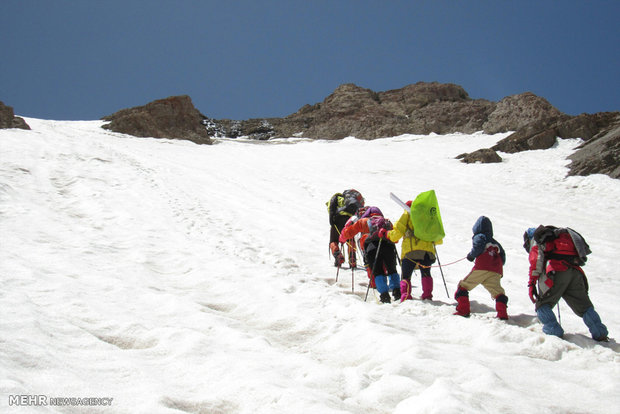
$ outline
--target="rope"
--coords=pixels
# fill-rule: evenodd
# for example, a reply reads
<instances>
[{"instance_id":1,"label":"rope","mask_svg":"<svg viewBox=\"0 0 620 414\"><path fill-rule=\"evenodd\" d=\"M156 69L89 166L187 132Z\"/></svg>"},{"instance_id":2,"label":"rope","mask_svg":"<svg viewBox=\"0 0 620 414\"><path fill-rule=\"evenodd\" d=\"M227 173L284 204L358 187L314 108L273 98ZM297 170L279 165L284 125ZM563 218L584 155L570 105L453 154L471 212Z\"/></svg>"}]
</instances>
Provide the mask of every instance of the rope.
<instances>
[{"instance_id":1,"label":"rope","mask_svg":"<svg viewBox=\"0 0 620 414\"><path fill-rule=\"evenodd\" d=\"M436 268L448 266L455 264L466 259L466 255L465 257L449 263L440 265L434 265L426 266L419 263L418 261L406 258L404 259L416 263L417 267L430 268ZM357 250L347 239L346 244L349 248L353 248L355 252ZM339 235L341 234L337 227L335 227Z\"/></svg>"},{"instance_id":2,"label":"rope","mask_svg":"<svg viewBox=\"0 0 620 414\"><path fill-rule=\"evenodd\" d=\"M408 260L414 263L419 267L428 268L434 268L443 267L455 264L461 261L466 259L467 258L465 255L465 257L449 263L440 265L434 265L426 266L421 264L417 261L412 259L406 258L404 259L407 260Z\"/></svg>"},{"instance_id":3,"label":"rope","mask_svg":"<svg viewBox=\"0 0 620 414\"><path fill-rule=\"evenodd\" d=\"M346 240L346 246L347 244L348 248L353 249L355 252L356 250L355 245L351 245L351 242L350 244L349 239ZM334 227L339 235L340 237L341 233L338 228L334 225ZM345 243L341 243L342 246Z\"/></svg>"}]
</instances>

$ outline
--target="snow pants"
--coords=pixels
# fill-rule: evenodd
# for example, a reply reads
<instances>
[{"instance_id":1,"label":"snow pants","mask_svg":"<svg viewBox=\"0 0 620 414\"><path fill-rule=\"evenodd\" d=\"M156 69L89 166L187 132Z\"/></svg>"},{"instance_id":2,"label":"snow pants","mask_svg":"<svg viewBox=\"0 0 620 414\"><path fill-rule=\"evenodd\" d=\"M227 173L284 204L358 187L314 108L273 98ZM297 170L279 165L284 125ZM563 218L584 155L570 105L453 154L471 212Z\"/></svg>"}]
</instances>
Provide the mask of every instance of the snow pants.
<instances>
[{"instance_id":1,"label":"snow pants","mask_svg":"<svg viewBox=\"0 0 620 414\"><path fill-rule=\"evenodd\" d=\"M374 275L389 275L397 273L396 261L397 255L395 244L385 239L379 240L367 240L364 247L366 263L373 272Z\"/></svg>"},{"instance_id":2,"label":"snow pants","mask_svg":"<svg viewBox=\"0 0 620 414\"><path fill-rule=\"evenodd\" d=\"M402 278L405 279L410 280L414 270L417 267L419 267L422 277L431 277L431 270L430 266L435 262L435 258L429 253L427 251L421 259L412 259L406 256L402 261Z\"/></svg>"},{"instance_id":3,"label":"snow pants","mask_svg":"<svg viewBox=\"0 0 620 414\"><path fill-rule=\"evenodd\" d=\"M481 284L490 294L494 300L500 295L504 295L505 292L500 283L501 275L495 272L484 270L472 270L465 278L458 283L458 286L468 291L470 291L477 286Z\"/></svg>"},{"instance_id":4,"label":"snow pants","mask_svg":"<svg viewBox=\"0 0 620 414\"><path fill-rule=\"evenodd\" d=\"M535 306L536 310L540 309L542 306L547 305L552 309L562 297L574 313L580 317L583 317L587 310L593 305L587 292L585 277L580 271L574 268L568 268L568 270L548 273L547 276L553 280L553 286L543 295L537 299Z\"/></svg>"}]
</instances>

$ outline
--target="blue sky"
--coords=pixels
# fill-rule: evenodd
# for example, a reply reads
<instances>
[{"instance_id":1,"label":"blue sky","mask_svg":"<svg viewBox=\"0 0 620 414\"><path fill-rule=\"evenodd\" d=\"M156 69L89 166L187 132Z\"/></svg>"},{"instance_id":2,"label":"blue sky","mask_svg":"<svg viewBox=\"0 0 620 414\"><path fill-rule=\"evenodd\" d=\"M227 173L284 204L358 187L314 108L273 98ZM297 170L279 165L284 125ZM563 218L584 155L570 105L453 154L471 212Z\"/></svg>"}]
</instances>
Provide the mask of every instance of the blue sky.
<instances>
[{"instance_id":1,"label":"blue sky","mask_svg":"<svg viewBox=\"0 0 620 414\"><path fill-rule=\"evenodd\" d=\"M552 105L570 115L620 110L620 1L516 1L493 0L449 1L255 0L251 1L133 0L1 0L0 5L0 36L3 44L0 62L0 99L22 116L61 120L98 119L113 112L169 96L187 94L202 113L213 118L240 119L287 116L304 105L320 102L342 83L352 83L377 91L396 89L418 81L452 83L463 86L471 97L499 101L502 97L529 91L547 99Z\"/></svg>"}]
</instances>

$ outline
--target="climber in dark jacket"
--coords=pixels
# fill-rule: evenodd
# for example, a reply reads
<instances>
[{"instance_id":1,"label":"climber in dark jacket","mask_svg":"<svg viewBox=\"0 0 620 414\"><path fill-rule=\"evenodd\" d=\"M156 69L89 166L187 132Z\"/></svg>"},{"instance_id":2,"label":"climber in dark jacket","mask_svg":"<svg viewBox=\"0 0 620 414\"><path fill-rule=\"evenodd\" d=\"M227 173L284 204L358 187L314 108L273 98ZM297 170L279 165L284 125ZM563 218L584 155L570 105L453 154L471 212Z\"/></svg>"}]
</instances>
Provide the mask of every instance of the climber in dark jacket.
<instances>
[{"instance_id":1,"label":"climber in dark jacket","mask_svg":"<svg viewBox=\"0 0 620 414\"><path fill-rule=\"evenodd\" d=\"M467 318L470 314L469 291L482 283L496 303L497 317L503 320L508 320L507 305L508 300L500 281L503 275L503 266L506 260L505 252L501 244L494 239L492 224L489 218L481 215L473 226L472 250L467 254L467 259L474 262L474 266L469 274L459 282L455 297L457 301L456 314Z\"/></svg>"}]
</instances>

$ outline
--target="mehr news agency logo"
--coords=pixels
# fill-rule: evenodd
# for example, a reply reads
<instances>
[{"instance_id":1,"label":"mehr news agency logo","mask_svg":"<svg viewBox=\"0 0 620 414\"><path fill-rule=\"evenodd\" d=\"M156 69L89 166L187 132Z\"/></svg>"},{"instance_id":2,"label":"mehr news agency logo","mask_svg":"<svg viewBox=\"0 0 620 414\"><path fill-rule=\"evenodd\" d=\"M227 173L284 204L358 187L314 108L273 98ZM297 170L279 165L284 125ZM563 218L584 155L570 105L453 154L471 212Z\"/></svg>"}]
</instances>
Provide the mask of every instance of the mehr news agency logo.
<instances>
[{"instance_id":1,"label":"mehr news agency logo","mask_svg":"<svg viewBox=\"0 0 620 414\"><path fill-rule=\"evenodd\" d=\"M9 395L8 400L9 406L111 406L114 398L108 397L51 397L44 395L27 395Z\"/></svg>"}]
</instances>

